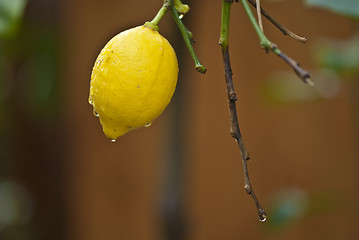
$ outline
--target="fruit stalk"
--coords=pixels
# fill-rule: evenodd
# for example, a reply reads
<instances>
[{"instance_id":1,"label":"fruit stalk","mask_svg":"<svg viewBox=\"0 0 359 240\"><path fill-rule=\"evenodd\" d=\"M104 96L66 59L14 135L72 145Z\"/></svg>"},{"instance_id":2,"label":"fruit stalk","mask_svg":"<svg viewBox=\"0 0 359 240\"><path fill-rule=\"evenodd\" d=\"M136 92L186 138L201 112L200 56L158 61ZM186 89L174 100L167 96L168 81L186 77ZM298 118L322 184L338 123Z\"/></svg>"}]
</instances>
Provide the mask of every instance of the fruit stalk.
<instances>
[{"instance_id":1,"label":"fruit stalk","mask_svg":"<svg viewBox=\"0 0 359 240\"><path fill-rule=\"evenodd\" d=\"M174 0L167 0L167 1L170 5L170 10L174 19L174 20L178 27L182 35L186 45L195 63L195 67L197 71L204 74L206 72L206 68L200 63L194 51L192 44L194 42L192 34L186 27L179 16L178 11L173 1Z\"/></svg>"},{"instance_id":2,"label":"fruit stalk","mask_svg":"<svg viewBox=\"0 0 359 240\"><path fill-rule=\"evenodd\" d=\"M166 0L163 4L163 5L154 18L151 22L146 22L144 25L153 29L157 31L159 31L159 29L158 24L163 17L166 13L167 12L169 7L170 7L168 2Z\"/></svg>"}]
</instances>

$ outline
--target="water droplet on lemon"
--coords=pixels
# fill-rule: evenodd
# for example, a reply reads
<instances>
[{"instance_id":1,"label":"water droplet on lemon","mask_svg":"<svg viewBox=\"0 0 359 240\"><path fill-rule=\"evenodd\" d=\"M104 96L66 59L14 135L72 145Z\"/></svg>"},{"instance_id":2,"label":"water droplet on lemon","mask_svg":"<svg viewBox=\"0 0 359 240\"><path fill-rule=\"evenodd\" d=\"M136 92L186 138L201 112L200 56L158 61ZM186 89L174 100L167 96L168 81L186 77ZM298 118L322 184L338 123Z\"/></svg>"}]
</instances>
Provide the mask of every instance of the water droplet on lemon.
<instances>
[{"instance_id":1,"label":"water droplet on lemon","mask_svg":"<svg viewBox=\"0 0 359 240\"><path fill-rule=\"evenodd\" d=\"M146 26L140 26L122 32L111 39L101 51L94 65L91 77L90 97L89 102L94 106L95 112L99 112L99 118L105 134L109 139L116 139L130 131L143 127L149 127L154 120L162 113L170 101L174 92L176 86L178 74L178 64L176 55L170 43L156 31Z\"/></svg>"}]
</instances>

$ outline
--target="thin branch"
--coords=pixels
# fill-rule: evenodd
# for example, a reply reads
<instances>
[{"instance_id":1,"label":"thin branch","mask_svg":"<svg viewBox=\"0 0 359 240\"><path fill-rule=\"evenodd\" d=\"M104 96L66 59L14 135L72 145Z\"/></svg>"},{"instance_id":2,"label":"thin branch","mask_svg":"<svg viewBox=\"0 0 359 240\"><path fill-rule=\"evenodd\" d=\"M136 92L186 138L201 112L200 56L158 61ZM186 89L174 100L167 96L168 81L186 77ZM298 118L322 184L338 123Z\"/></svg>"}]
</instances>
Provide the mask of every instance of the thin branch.
<instances>
[{"instance_id":1,"label":"thin branch","mask_svg":"<svg viewBox=\"0 0 359 240\"><path fill-rule=\"evenodd\" d=\"M229 21L230 13L230 8L233 1L223 0L222 5L222 17L221 26L220 43L223 57L225 72L225 77L228 96L229 107L230 113L230 131L231 135L236 141L240 150L244 175L245 185L245 189L247 193L251 195L256 205L258 213L259 220L263 222L266 220L266 215L257 198L252 188L250 180L248 171L247 162L250 159L248 151L245 148L239 126L236 108L236 101L237 99L233 84L232 73L230 62L228 46Z\"/></svg>"},{"instance_id":2,"label":"thin branch","mask_svg":"<svg viewBox=\"0 0 359 240\"><path fill-rule=\"evenodd\" d=\"M241 0L241 1L248 16L259 38L261 46L265 49L267 50L269 49L283 60L292 67L295 72L299 77L304 82L310 85L314 85L312 81L310 79L310 74L299 66L299 63L289 57L280 50L276 45L269 41L261 29L256 20L247 2L247 0Z\"/></svg>"},{"instance_id":3,"label":"thin branch","mask_svg":"<svg viewBox=\"0 0 359 240\"><path fill-rule=\"evenodd\" d=\"M261 15L261 9L260 0L256 0L256 6L258 6L257 9L257 16L259 25L263 33L263 27Z\"/></svg>"},{"instance_id":4,"label":"thin branch","mask_svg":"<svg viewBox=\"0 0 359 240\"><path fill-rule=\"evenodd\" d=\"M277 54L280 58L289 64L297 75L299 77L306 83L312 86L314 86L314 84L311 80L310 78L310 74L306 71L301 68L298 62L292 59L285 54L279 50L279 51ZM271 47L275 49L272 49L272 51L276 51L275 48L275 46L273 46Z\"/></svg>"},{"instance_id":5,"label":"thin branch","mask_svg":"<svg viewBox=\"0 0 359 240\"><path fill-rule=\"evenodd\" d=\"M267 12L258 4L260 10L263 16L264 16L275 26L285 35L288 35L297 40L304 43L305 42L308 40L304 37L302 37L294 33L284 26L282 25L276 20ZM248 2L256 8L258 13L257 3L255 2L259 0L248 0Z\"/></svg>"},{"instance_id":6,"label":"thin branch","mask_svg":"<svg viewBox=\"0 0 359 240\"><path fill-rule=\"evenodd\" d=\"M173 0L166 0L170 5L170 10L174 19L174 20L178 27L182 35L188 49L195 63L195 67L197 71L204 74L206 72L206 68L200 63L195 53L192 45L194 42L192 34L186 27L183 23L173 2Z\"/></svg>"}]
</instances>

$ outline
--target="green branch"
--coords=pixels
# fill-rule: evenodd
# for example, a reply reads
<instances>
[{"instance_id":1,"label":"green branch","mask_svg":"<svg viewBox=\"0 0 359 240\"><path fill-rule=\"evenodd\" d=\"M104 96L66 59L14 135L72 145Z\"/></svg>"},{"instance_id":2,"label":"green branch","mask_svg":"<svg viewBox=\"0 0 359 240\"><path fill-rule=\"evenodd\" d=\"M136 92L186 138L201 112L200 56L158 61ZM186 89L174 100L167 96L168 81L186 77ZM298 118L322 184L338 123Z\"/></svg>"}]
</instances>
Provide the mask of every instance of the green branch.
<instances>
[{"instance_id":1,"label":"green branch","mask_svg":"<svg viewBox=\"0 0 359 240\"><path fill-rule=\"evenodd\" d=\"M266 49L271 48L272 43L269 41L261 29L256 19L251 10L249 4L248 6L247 0L241 0L241 1L248 16L251 23L252 23L253 27L259 38L261 46Z\"/></svg>"},{"instance_id":2,"label":"green branch","mask_svg":"<svg viewBox=\"0 0 359 240\"><path fill-rule=\"evenodd\" d=\"M195 63L195 67L197 71L201 73L205 73L206 72L206 68L200 63L195 53L192 45L194 41L193 38L192 34L186 27L183 23L179 16L178 12L174 3L173 0L167 0L170 6L170 10L174 19L174 20L178 27L182 35L186 45Z\"/></svg>"},{"instance_id":3,"label":"green branch","mask_svg":"<svg viewBox=\"0 0 359 240\"><path fill-rule=\"evenodd\" d=\"M302 81L311 85L313 85L313 83L310 79L310 74L299 66L299 63L289 57L280 50L277 46L277 45L269 41L261 29L255 17L252 12L248 3L247 0L241 0L243 6L246 13L247 14L252 25L259 38L261 47L267 50L269 49L273 52L288 64L292 67L295 72Z\"/></svg>"},{"instance_id":4,"label":"green branch","mask_svg":"<svg viewBox=\"0 0 359 240\"><path fill-rule=\"evenodd\" d=\"M222 7L222 15L221 22L220 39L219 44L221 45L222 49L227 49L228 47L229 26L230 13L230 9L232 2L224 1L223 0Z\"/></svg>"},{"instance_id":5,"label":"green branch","mask_svg":"<svg viewBox=\"0 0 359 240\"><path fill-rule=\"evenodd\" d=\"M260 6L259 7L260 11L263 16L265 17L275 26L285 35L288 35L297 40L303 43L304 43L308 40L304 37L302 37L294 33L287 28L281 24L276 20L267 12ZM257 8L256 0L248 0L248 2L256 8L258 12L258 6Z\"/></svg>"},{"instance_id":6,"label":"green branch","mask_svg":"<svg viewBox=\"0 0 359 240\"><path fill-rule=\"evenodd\" d=\"M182 0L173 0L174 2L175 7L178 12L184 14L188 12L189 10L189 6L186 4L184 4L180 1Z\"/></svg>"}]
</instances>

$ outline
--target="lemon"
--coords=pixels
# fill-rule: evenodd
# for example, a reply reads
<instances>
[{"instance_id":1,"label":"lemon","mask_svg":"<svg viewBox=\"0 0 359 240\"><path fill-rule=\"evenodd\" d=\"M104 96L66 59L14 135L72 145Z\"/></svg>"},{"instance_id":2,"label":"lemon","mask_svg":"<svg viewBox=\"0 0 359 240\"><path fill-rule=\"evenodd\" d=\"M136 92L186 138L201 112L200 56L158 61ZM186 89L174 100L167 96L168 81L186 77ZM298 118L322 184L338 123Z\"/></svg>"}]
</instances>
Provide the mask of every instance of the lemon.
<instances>
[{"instance_id":1,"label":"lemon","mask_svg":"<svg viewBox=\"0 0 359 240\"><path fill-rule=\"evenodd\" d=\"M176 86L178 75L178 64L176 55L172 47L168 41L155 30L146 26L139 26L120 33L114 37L107 43L98 56L92 71L90 89L89 101L93 106L95 115L99 117L105 135L110 139L114 141L119 137L130 131L141 127L150 125L164 110L169 103L172 97Z\"/></svg>"}]
</instances>

